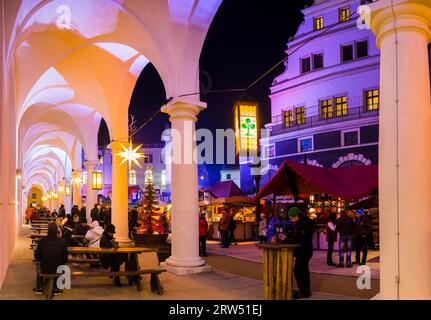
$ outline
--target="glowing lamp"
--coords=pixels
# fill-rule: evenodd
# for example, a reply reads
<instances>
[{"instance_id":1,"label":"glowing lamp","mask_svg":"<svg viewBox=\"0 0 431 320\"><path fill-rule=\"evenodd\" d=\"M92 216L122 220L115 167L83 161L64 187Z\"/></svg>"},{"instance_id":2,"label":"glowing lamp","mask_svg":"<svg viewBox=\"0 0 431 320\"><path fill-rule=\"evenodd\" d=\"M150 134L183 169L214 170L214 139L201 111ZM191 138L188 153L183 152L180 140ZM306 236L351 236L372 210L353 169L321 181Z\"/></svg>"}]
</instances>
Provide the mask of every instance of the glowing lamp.
<instances>
[{"instance_id":1,"label":"glowing lamp","mask_svg":"<svg viewBox=\"0 0 431 320\"><path fill-rule=\"evenodd\" d=\"M101 190L102 188L102 180L103 182L102 176L102 172L100 172L96 171L92 173L92 189L95 190Z\"/></svg>"},{"instance_id":2,"label":"glowing lamp","mask_svg":"<svg viewBox=\"0 0 431 320\"><path fill-rule=\"evenodd\" d=\"M58 200L59 198L59 194L56 192L54 192L53 195L53 200Z\"/></svg>"},{"instance_id":3,"label":"glowing lamp","mask_svg":"<svg viewBox=\"0 0 431 320\"><path fill-rule=\"evenodd\" d=\"M66 196L70 196L70 186L68 185L66 185L65 190L65 194Z\"/></svg>"},{"instance_id":4,"label":"glowing lamp","mask_svg":"<svg viewBox=\"0 0 431 320\"><path fill-rule=\"evenodd\" d=\"M58 188L58 192L60 193L64 193L65 190L64 185L59 185Z\"/></svg>"},{"instance_id":5,"label":"glowing lamp","mask_svg":"<svg viewBox=\"0 0 431 320\"><path fill-rule=\"evenodd\" d=\"M258 122L258 104L254 102L237 101L234 106L234 126L236 141L236 153L246 153L251 150L256 152L258 149L258 141L259 137L258 132L259 125Z\"/></svg>"}]
</instances>

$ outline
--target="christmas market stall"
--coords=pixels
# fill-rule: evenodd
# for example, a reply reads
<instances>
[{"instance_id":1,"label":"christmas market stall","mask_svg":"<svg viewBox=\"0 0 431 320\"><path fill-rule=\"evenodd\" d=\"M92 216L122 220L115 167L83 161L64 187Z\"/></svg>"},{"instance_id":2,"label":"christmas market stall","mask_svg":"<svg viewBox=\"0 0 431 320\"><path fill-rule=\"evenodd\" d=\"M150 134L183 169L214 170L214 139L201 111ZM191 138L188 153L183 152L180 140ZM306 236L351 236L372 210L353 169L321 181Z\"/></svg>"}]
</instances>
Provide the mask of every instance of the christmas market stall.
<instances>
[{"instance_id":1,"label":"christmas market stall","mask_svg":"<svg viewBox=\"0 0 431 320\"><path fill-rule=\"evenodd\" d=\"M220 239L219 228L219 222L222 216L223 210L224 207L228 207L234 215L234 219L236 223L236 228L234 233L236 241L245 241L253 239L253 227L255 223L255 206L251 199L232 181L223 181L218 183L213 187L207 191L201 191L199 204L201 212L205 212L209 227L209 239Z\"/></svg>"},{"instance_id":2,"label":"christmas market stall","mask_svg":"<svg viewBox=\"0 0 431 320\"><path fill-rule=\"evenodd\" d=\"M293 202L297 204L308 211L310 217L315 219L318 227L316 236L314 241L316 249L326 249L326 245L325 236L323 232L323 227L330 212L337 213L343 209L351 209L350 206L371 196L377 194L378 182L378 165L360 166L355 166L335 168L324 168L295 162L286 159L281 165L275 174L261 189L253 200L256 202L263 198L277 199L278 196L293 196ZM375 208L370 208L375 214Z\"/></svg>"}]
</instances>

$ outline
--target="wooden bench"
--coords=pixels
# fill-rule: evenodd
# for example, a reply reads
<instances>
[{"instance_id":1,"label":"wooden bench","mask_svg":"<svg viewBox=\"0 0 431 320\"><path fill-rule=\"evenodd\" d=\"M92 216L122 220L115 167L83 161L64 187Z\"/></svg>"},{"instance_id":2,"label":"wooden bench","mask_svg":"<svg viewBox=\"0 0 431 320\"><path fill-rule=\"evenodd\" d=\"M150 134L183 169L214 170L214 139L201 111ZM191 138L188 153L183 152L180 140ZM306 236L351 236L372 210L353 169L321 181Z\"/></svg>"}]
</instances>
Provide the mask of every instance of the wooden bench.
<instances>
[{"instance_id":1,"label":"wooden bench","mask_svg":"<svg viewBox=\"0 0 431 320\"><path fill-rule=\"evenodd\" d=\"M75 271L71 272L71 277L119 277L123 276L130 277L137 277L136 279L137 291L142 291L142 282L141 275L149 274L151 275L150 282L150 288L152 292L157 292L158 296L163 294L163 287L161 283L159 278L159 274L166 271L166 270L160 267L156 267L154 268L146 269L135 271L119 271L115 272L111 271ZM54 280L61 274L45 274L41 273L40 276L42 277L44 284L44 292L47 299L50 300L53 298L55 285Z\"/></svg>"}]
</instances>

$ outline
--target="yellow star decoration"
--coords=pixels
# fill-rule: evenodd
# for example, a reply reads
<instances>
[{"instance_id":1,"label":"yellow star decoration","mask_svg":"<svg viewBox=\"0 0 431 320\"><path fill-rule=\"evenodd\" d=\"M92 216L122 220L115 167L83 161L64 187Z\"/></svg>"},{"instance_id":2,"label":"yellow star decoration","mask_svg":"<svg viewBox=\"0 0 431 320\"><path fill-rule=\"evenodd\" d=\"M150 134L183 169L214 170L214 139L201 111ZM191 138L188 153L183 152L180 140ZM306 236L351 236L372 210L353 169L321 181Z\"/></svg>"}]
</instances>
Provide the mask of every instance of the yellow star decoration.
<instances>
[{"instance_id":1,"label":"yellow star decoration","mask_svg":"<svg viewBox=\"0 0 431 320\"><path fill-rule=\"evenodd\" d=\"M141 153L137 151L143 146L141 145L140 145L135 148L134 149L131 141L127 149L123 144L120 144L124 151L121 151L114 154L114 155L119 156L122 158L122 162L119 164L121 165L128 161L129 169L131 169L132 165L132 163L135 163L139 168L143 168L142 167L138 161L138 160L143 158L145 156Z\"/></svg>"},{"instance_id":2,"label":"yellow star decoration","mask_svg":"<svg viewBox=\"0 0 431 320\"><path fill-rule=\"evenodd\" d=\"M78 185L83 184L83 180L82 176L78 176L74 178L72 178L71 183L74 185Z\"/></svg>"}]
</instances>

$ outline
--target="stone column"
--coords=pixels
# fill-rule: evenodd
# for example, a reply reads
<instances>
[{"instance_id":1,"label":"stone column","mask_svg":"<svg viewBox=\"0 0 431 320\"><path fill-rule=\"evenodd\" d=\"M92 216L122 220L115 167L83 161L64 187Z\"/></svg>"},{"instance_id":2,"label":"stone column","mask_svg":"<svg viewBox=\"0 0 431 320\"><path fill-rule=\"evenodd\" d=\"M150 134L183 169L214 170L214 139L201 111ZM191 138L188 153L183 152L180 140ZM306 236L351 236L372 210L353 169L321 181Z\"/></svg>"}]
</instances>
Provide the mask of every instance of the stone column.
<instances>
[{"instance_id":1,"label":"stone column","mask_svg":"<svg viewBox=\"0 0 431 320\"><path fill-rule=\"evenodd\" d=\"M72 206L77 205L80 209L81 205L81 185L76 183L74 183L71 185L72 191ZM72 171L72 178L73 180L78 178L81 176L81 172L76 170Z\"/></svg>"},{"instance_id":2,"label":"stone column","mask_svg":"<svg viewBox=\"0 0 431 320\"><path fill-rule=\"evenodd\" d=\"M371 5L371 28L377 36L377 43L381 50L380 90L381 94L379 141L379 183L380 239L380 299L431 299L431 199L429 195L431 188L431 127L430 84L427 46L431 39L430 25L431 21L431 2L427 0L381 0Z\"/></svg>"},{"instance_id":3,"label":"stone column","mask_svg":"<svg viewBox=\"0 0 431 320\"><path fill-rule=\"evenodd\" d=\"M112 223L116 228L115 240L119 242L130 242L128 235L128 187L127 164L120 165L122 159L114 153L124 151L121 145L125 146L127 148L129 144L128 142L119 142L115 141L108 146L111 150L112 154L112 179L111 202L111 217Z\"/></svg>"},{"instance_id":4,"label":"stone column","mask_svg":"<svg viewBox=\"0 0 431 320\"><path fill-rule=\"evenodd\" d=\"M91 221L91 211L94 206L97 202L97 190L93 190L92 177L93 172L94 172L98 162L97 160L93 160L91 161L86 161L85 163L85 167L87 171L86 197L86 215L87 221Z\"/></svg>"},{"instance_id":5,"label":"stone column","mask_svg":"<svg viewBox=\"0 0 431 320\"><path fill-rule=\"evenodd\" d=\"M199 244L198 217L199 213L198 202L198 182L197 165L196 160L193 154L196 144L194 139L195 129L195 125L198 113L206 108L206 104L202 102L192 101L182 99L173 101L162 108L162 112L169 114L172 127L172 155L171 173L172 233L172 255L168 258L164 264L168 271L178 275L183 275L193 273L198 273L211 270L211 267L205 265L205 261L199 256Z\"/></svg>"}]
</instances>

